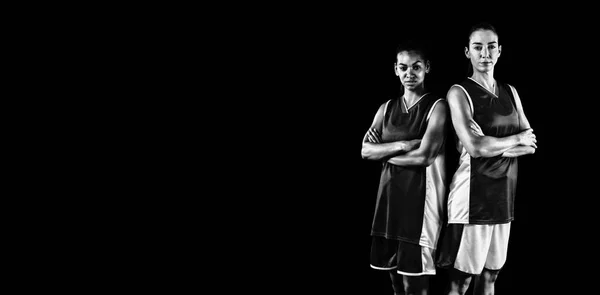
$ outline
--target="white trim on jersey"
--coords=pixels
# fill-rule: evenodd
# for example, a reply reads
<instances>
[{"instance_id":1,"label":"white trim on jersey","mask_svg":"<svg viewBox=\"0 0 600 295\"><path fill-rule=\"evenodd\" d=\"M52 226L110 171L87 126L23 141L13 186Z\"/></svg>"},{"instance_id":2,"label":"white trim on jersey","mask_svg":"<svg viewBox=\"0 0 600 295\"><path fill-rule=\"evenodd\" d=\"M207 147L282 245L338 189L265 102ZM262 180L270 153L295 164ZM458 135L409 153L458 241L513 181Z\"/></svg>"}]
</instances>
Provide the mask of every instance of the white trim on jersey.
<instances>
[{"instance_id":1,"label":"white trim on jersey","mask_svg":"<svg viewBox=\"0 0 600 295\"><path fill-rule=\"evenodd\" d=\"M429 111L427 116L426 119L428 121L432 113L434 108L439 101L444 100L440 98L441 99L436 100L433 104Z\"/></svg>"},{"instance_id":2,"label":"white trim on jersey","mask_svg":"<svg viewBox=\"0 0 600 295\"><path fill-rule=\"evenodd\" d=\"M474 114L474 109L472 101L470 97L470 96L466 90L462 85L456 84L453 86L457 86L461 88L466 95L468 101L471 109L471 113Z\"/></svg>"},{"instance_id":3,"label":"white trim on jersey","mask_svg":"<svg viewBox=\"0 0 600 295\"><path fill-rule=\"evenodd\" d=\"M424 211L422 223L421 233L419 241L419 246L435 249L441 232L442 220L441 212L443 212L443 208L445 201L446 192L445 161L445 153L440 151L433 163L425 168L425 181L426 179Z\"/></svg>"},{"instance_id":4,"label":"white trim on jersey","mask_svg":"<svg viewBox=\"0 0 600 295\"><path fill-rule=\"evenodd\" d=\"M448 223L453 224L468 224L470 215L469 208L470 201L471 157L463 146L462 149L459 161L459 166L456 171L450 184L448 199Z\"/></svg>"},{"instance_id":5,"label":"white trim on jersey","mask_svg":"<svg viewBox=\"0 0 600 295\"><path fill-rule=\"evenodd\" d=\"M511 90L512 94L513 93L515 111L516 109L518 113L518 105L522 105L520 98L515 88L511 85L507 83L507 84ZM519 115L519 129L521 129L521 119Z\"/></svg>"},{"instance_id":6,"label":"white trim on jersey","mask_svg":"<svg viewBox=\"0 0 600 295\"><path fill-rule=\"evenodd\" d=\"M383 117L385 121L385 116L387 111L388 105L391 100L392 99L388 100L385 104L383 116Z\"/></svg>"},{"instance_id":7,"label":"white trim on jersey","mask_svg":"<svg viewBox=\"0 0 600 295\"><path fill-rule=\"evenodd\" d=\"M495 93L496 86L497 82L495 83L494 88L494 92L489 91L487 88L477 81L470 77L467 77L479 85L488 92L496 97L498 97Z\"/></svg>"},{"instance_id":8,"label":"white trim on jersey","mask_svg":"<svg viewBox=\"0 0 600 295\"><path fill-rule=\"evenodd\" d=\"M511 90L512 94L513 92L513 97L515 97L515 101L518 96L517 92L516 94L516 89L511 85L507 83L507 84Z\"/></svg>"},{"instance_id":9,"label":"white trim on jersey","mask_svg":"<svg viewBox=\"0 0 600 295\"><path fill-rule=\"evenodd\" d=\"M419 103L422 98L428 94L430 93L426 93L424 94L418 98L416 102L412 104L410 108L406 105L406 102L404 96L402 96L402 101L404 104L407 111L407 112L412 108Z\"/></svg>"}]
</instances>

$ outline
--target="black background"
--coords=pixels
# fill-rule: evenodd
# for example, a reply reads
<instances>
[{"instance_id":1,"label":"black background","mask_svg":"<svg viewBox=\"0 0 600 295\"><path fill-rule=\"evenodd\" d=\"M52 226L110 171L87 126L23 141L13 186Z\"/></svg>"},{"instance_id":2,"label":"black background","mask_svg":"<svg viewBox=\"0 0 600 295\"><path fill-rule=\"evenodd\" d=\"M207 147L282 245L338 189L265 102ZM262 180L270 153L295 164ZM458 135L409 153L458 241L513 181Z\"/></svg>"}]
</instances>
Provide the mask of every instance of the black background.
<instances>
[{"instance_id":1,"label":"black background","mask_svg":"<svg viewBox=\"0 0 600 295\"><path fill-rule=\"evenodd\" d=\"M270 214L251 214L262 223L260 228L252 231L251 238L260 251L256 267L266 267L252 284L284 293L331 294L392 294L387 273L369 268L370 230L381 164L361 159L360 152L362 138L371 123L379 105L398 94L400 84L393 72L395 43L407 37L425 39L431 48L432 71L426 79L427 89L443 98L450 86L466 78L469 62L463 54L470 26L480 21L488 21L497 27L502 52L495 70L495 79L514 85L518 91L526 114L537 136L538 148L535 154L520 157L517 194L507 262L496 284L497 294L546 294L585 286L580 277L579 261L586 261L585 234L590 232L586 204L590 204L590 181L583 171L595 151L590 143L592 120L582 98L589 96L585 73L590 53L583 50L587 34L585 18L569 22L560 21L569 11L537 12L500 14L496 16L468 13L439 17L425 13L422 7L410 12L391 9L372 13L357 8L324 13L313 12L289 19L285 14L262 27L270 29L282 23L287 24L267 37L269 45L259 50L274 66L261 83L275 99L262 101L260 107L270 110L260 118L261 134L255 138L266 146L258 150L260 161L267 159L270 170L259 177L265 185L260 191L269 196L252 203ZM439 275L433 278L431 294L441 294L446 274L440 270ZM449 161L456 161L454 147L448 144Z\"/></svg>"}]
</instances>

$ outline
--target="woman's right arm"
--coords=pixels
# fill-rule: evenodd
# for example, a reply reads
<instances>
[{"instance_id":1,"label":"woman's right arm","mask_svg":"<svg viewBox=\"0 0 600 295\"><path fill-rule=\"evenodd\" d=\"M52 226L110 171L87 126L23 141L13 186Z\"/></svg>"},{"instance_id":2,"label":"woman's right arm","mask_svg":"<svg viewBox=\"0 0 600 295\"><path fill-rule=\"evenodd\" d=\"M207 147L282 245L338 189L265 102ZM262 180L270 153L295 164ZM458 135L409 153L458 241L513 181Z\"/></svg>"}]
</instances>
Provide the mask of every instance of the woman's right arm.
<instances>
[{"instance_id":1,"label":"woman's right arm","mask_svg":"<svg viewBox=\"0 0 600 295\"><path fill-rule=\"evenodd\" d=\"M382 132L382 125L384 114L385 102L379 108L369 129L365 134L363 138L361 154L363 159L374 160L386 160L390 157L404 153L414 149L418 147L420 143L420 140L403 141L398 141L383 143L382 144L380 136Z\"/></svg>"},{"instance_id":2,"label":"woman's right arm","mask_svg":"<svg viewBox=\"0 0 600 295\"><path fill-rule=\"evenodd\" d=\"M452 123L459 139L469 154L474 158L483 157L491 157L501 155L510 149L519 145L535 145L535 137L531 130L526 130L518 134L505 137L495 137L484 135L480 132L473 131L477 125L474 119L467 98L463 90L453 85L448 92L447 99L450 109Z\"/></svg>"}]
</instances>

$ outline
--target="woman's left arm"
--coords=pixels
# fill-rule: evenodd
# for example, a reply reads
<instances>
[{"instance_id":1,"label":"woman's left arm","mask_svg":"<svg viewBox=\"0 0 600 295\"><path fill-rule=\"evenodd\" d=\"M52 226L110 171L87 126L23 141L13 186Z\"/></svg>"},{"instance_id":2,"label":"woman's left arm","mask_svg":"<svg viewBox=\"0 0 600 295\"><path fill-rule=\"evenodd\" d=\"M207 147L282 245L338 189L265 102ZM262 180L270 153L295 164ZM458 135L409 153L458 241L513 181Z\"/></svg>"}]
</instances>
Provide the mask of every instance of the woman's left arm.
<instances>
[{"instance_id":1,"label":"woman's left arm","mask_svg":"<svg viewBox=\"0 0 600 295\"><path fill-rule=\"evenodd\" d=\"M444 142L446 134L446 125L448 118L448 108L446 100L441 99L435 105L428 122L427 128L421 142L420 146L416 149L401 155L396 156L389 159L388 162L395 165L404 166L430 166L436 158Z\"/></svg>"},{"instance_id":2,"label":"woman's left arm","mask_svg":"<svg viewBox=\"0 0 600 295\"><path fill-rule=\"evenodd\" d=\"M512 91L514 97L516 108L518 114L520 126L520 131L526 130L528 129L532 129L528 120L524 113L521 101L519 96L516 90L513 86L509 85ZM518 157L523 155L532 154L536 152L536 147L523 145L519 145L510 149L506 151L501 155L504 157Z\"/></svg>"}]
</instances>

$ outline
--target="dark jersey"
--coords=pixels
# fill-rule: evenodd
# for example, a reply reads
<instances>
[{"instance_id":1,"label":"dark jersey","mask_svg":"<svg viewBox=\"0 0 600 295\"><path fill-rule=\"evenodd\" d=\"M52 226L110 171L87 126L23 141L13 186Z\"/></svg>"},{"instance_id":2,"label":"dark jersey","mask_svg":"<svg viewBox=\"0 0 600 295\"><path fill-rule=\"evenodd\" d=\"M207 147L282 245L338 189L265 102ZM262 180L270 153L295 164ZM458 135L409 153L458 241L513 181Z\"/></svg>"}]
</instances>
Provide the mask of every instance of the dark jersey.
<instances>
[{"instance_id":1,"label":"dark jersey","mask_svg":"<svg viewBox=\"0 0 600 295\"><path fill-rule=\"evenodd\" d=\"M444 153L442 148L434 163L428 167L416 166L399 166L384 162L382 168L378 193L371 234L377 236L409 242L432 248L435 248L439 235L445 190L445 180ZM436 103L440 100L433 95L426 94L421 97L417 103L407 110L402 105L402 98L390 100L385 106L384 117L381 128L381 137L383 142L388 142L404 140L422 139L427 127L429 117Z\"/></svg>"},{"instance_id":2,"label":"dark jersey","mask_svg":"<svg viewBox=\"0 0 600 295\"><path fill-rule=\"evenodd\" d=\"M463 224L493 224L506 223L512 221L514 217L514 203L517 179L517 158L502 157L501 155L486 158L482 157L476 158L471 157L461 143L457 141L460 154L459 166L452 179L448 201L448 222ZM505 137L521 132L520 123L511 86L497 82L497 95L492 93L475 81L470 78L458 85L465 93L473 114L473 119L481 128L484 135L496 137Z\"/></svg>"}]
</instances>

